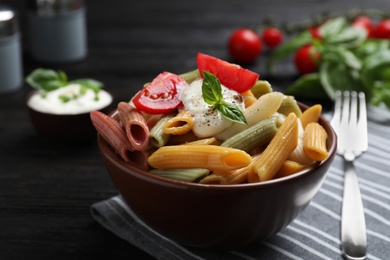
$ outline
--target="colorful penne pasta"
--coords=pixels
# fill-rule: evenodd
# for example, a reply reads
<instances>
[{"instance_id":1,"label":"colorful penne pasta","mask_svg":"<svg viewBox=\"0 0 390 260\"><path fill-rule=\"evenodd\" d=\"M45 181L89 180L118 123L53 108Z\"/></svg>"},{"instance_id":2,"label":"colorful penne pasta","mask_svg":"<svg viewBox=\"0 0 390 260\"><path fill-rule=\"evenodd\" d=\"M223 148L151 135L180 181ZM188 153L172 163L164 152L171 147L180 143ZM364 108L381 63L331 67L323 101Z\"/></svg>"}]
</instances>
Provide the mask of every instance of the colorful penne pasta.
<instances>
[{"instance_id":1,"label":"colorful penne pasta","mask_svg":"<svg viewBox=\"0 0 390 260\"><path fill-rule=\"evenodd\" d=\"M141 169L146 170L149 168L147 161L149 155L147 152L143 151L136 150L131 144L127 137L125 132L122 126L116 120L111 117L106 115L101 112L97 111L92 111L90 114L91 120L98 133L102 136L105 141L111 145L111 146L124 161L129 162L140 167Z\"/></svg>"},{"instance_id":2,"label":"colorful penne pasta","mask_svg":"<svg viewBox=\"0 0 390 260\"><path fill-rule=\"evenodd\" d=\"M302 113L302 112L293 96L284 96L282 101L278 110L278 112L287 116L287 115L291 113L295 113L297 117L300 117Z\"/></svg>"},{"instance_id":3,"label":"colorful penne pasta","mask_svg":"<svg viewBox=\"0 0 390 260\"><path fill-rule=\"evenodd\" d=\"M162 129L163 133L167 134L176 135L181 135L187 133L192 130L194 122L193 116L189 111L183 110L182 110L175 116L171 118L166 122L163 124Z\"/></svg>"},{"instance_id":4,"label":"colorful penne pasta","mask_svg":"<svg viewBox=\"0 0 390 260\"><path fill-rule=\"evenodd\" d=\"M172 135L164 133L163 128L166 122L168 122L172 117L173 119L174 115L170 113L166 114L160 118L154 126L150 130L150 143L156 147L161 147L165 145L168 141Z\"/></svg>"},{"instance_id":5,"label":"colorful penne pasta","mask_svg":"<svg viewBox=\"0 0 390 260\"><path fill-rule=\"evenodd\" d=\"M300 117L298 120L298 142L297 146L288 158L290 160L298 163L304 165L310 165L314 163L315 161L308 157L308 155L304 152L303 145L304 133L304 129L300 120Z\"/></svg>"},{"instance_id":6,"label":"colorful penne pasta","mask_svg":"<svg viewBox=\"0 0 390 260\"><path fill-rule=\"evenodd\" d=\"M318 120L320 116L322 111L322 106L319 104L315 104L317 105L314 105L305 110L300 117L300 120L302 124L303 128L304 128L310 123L314 122L318 122Z\"/></svg>"},{"instance_id":7,"label":"colorful penne pasta","mask_svg":"<svg viewBox=\"0 0 390 260\"><path fill-rule=\"evenodd\" d=\"M231 137L222 143L221 146L234 148L249 152L254 149L265 144L269 143L276 133L282 123L281 119L278 117L271 117L257 123L254 125L242 131Z\"/></svg>"},{"instance_id":8,"label":"colorful penne pasta","mask_svg":"<svg viewBox=\"0 0 390 260\"><path fill-rule=\"evenodd\" d=\"M256 161L253 162L254 172L248 175L248 181L251 182L265 181L273 178L290 155L296 147L298 143L298 124L296 115L294 113L290 113L284 122L275 136L270 143Z\"/></svg>"},{"instance_id":9,"label":"colorful penne pasta","mask_svg":"<svg viewBox=\"0 0 390 260\"><path fill-rule=\"evenodd\" d=\"M128 103L120 102L115 113L109 116L96 111L91 112L91 119L98 132L123 160L151 173L166 178L203 184L220 184L225 185L258 182L287 176L303 170L328 157L327 144L327 133L318 122L322 109L321 105L314 105L303 112L293 96L286 96L280 92L274 92L268 81L258 80L258 76L251 74L251 81L240 81L229 74L222 78L221 71L211 72L217 68L210 68L211 71L198 69L179 75L168 72L161 73L152 81L146 84ZM230 69L241 69L233 65Z\"/></svg>"},{"instance_id":10,"label":"colorful penne pasta","mask_svg":"<svg viewBox=\"0 0 390 260\"><path fill-rule=\"evenodd\" d=\"M210 171L207 169L196 168L192 169L164 169L166 170L160 169L153 169L149 171L149 172L159 176L167 178L172 179L189 182L193 182L197 180L197 179L201 179L209 174Z\"/></svg>"},{"instance_id":11,"label":"colorful penne pasta","mask_svg":"<svg viewBox=\"0 0 390 260\"><path fill-rule=\"evenodd\" d=\"M229 171L249 165L252 161L251 156L245 152L237 149L224 147L213 145L179 145L175 146L167 146L161 147L149 157L148 161L151 166L158 169L197 168L204 168L213 171Z\"/></svg>"},{"instance_id":12,"label":"colorful penne pasta","mask_svg":"<svg viewBox=\"0 0 390 260\"><path fill-rule=\"evenodd\" d=\"M327 158L328 157L328 153L326 145L327 135L326 131L325 130L320 124L316 123L309 123L306 127L305 129L303 145L303 149L309 158L316 161L321 161Z\"/></svg>"},{"instance_id":13,"label":"colorful penne pasta","mask_svg":"<svg viewBox=\"0 0 390 260\"><path fill-rule=\"evenodd\" d=\"M120 120L126 132L128 138L133 147L137 150L146 150L147 144L148 146L150 134L149 129L144 117L141 112L136 109L132 107L126 102L120 102L117 107Z\"/></svg>"},{"instance_id":14,"label":"colorful penne pasta","mask_svg":"<svg viewBox=\"0 0 390 260\"><path fill-rule=\"evenodd\" d=\"M215 136L219 139L225 140L232 136L257 123L258 122L263 120L273 115L279 108L284 96L281 92L272 92L263 95L253 104L244 111L244 114L248 123L247 125L239 124L240 123L235 123L225 130Z\"/></svg>"}]
</instances>

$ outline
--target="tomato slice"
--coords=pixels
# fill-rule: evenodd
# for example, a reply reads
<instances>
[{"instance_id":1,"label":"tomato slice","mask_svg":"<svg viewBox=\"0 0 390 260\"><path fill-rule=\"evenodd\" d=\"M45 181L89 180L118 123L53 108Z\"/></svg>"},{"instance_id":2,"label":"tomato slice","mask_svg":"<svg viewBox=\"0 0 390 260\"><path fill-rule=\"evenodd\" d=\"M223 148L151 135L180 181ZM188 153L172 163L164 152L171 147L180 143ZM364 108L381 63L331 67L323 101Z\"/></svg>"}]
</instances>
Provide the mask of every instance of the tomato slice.
<instances>
[{"instance_id":1,"label":"tomato slice","mask_svg":"<svg viewBox=\"0 0 390 260\"><path fill-rule=\"evenodd\" d=\"M215 75L220 81L223 85L236 91L240 93L244 92L252 88L255 84L259 77L259 74L249 70L245 69L238 65L217 58L212 56L201 53L197 53L197 63L200 75L203 77L203 71L207 71Z\"/></svg>"},{"instance_id":2,"label":"tomato slice","mask_svg":"<svg viewBox=\"0 0 390 260\"><path fill-rule=\"evenodd\" d=\"M181 104L181 100L179 100L179 94L183 88L184 88L188 85L186 81L178 75L168 72L162 72L150 83L141 90L132 100L137 109L144 112L151 114L164 114L170 112L175 109Z\"/></svg>"}]
</instances>

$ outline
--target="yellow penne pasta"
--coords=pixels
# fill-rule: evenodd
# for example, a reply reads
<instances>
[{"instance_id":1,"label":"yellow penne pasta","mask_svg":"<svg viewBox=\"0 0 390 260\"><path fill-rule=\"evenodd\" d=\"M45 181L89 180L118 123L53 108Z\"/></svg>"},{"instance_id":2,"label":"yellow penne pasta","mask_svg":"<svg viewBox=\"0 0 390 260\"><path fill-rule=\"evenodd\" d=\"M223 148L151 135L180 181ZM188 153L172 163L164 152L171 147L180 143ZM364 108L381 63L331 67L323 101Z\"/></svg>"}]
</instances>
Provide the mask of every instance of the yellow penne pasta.
<instances>
[{"instance_id":1,"label":"yellow penne pasta","mask_svg":"<svg viewBox=\"0 0 390 260\"><path fill-rule=\"evenodd\" d=\"M191 131L194 123L193 115L188 111L184 110L181 110L177 115L170 119L163 125L162 130L165 134L180 135L182 135Z\"/></svg>"},{"instance_id":2,"label":"yellow penne pasta","mask_svg":"<svg viewBox=\"0 0 390 260\"><path fill-rule=\"evenodd\" d=\"M321 161L327 158L328 156L328 151L326 146L327 134L324 128L318 123L310 123L306 126L304 134L303 150L306 153L308 157L316 161Z\"/></svg>"},{"instance_id":3,"label":"yellow penne pasta","mask_svg":"<svg viewBox=\"0 0 390 260\"><path fill-rule=\"evenodd\" d=\"M204 168L213 171L225 171L225 172L248 166L252 161L251 156L245 152L237 149L224 147L213 145L177 145L175 146L166 146L160 148L149 157L148 161L151 166L158 169L196 168Z\"/></svg>"},{"instance_id":4,"label":"yellow penne pasta","mask_svg":"<svg viewBox=\"0 0 390 260\"><path fill-rule=\"evenodd\" d=\"M239 168L239 169L228 172L223 172L215 171L211 174L200 180L199 182L203 184L240 184L246 182L247 182L247 177L249 173L254 171L254 168L252 167L253 161L257 159L259 156L259 154L253 157L252 158L252 163L245 167Z\"/></svg>"},{"instance_id":5,"label":"yellow penne pasta","mask_svg":"<svg viewBox=\"0 0 390 260\"><path fill-rule=\"evenodd\" d=\"M244 98L245 108L247 108L253 104L257 99L254 95L251 90L247 90L247 91L240 93L243 97Z\"/></svg>"},{"instance_id":6,"label":"yellow penne pasta","mask_svg":"<svg viewBox=\"0 0 390 260\"><path fill-rule=\"evenodd\" d=\"M306 165L310 165L314 163L315 161L308 157L306 153L304 152L303 147L304 130L300 120L298 117L298 145L290 155L288 158L289 160L294 161L301 164Z\"/></svg>"},{"instance_id":7,"label":"yellow penne pasta","mask_svg":"<svg viewBox=\"0 0 390 260\"><path fill-rule=\"evenodd\" d=\"M276 174L274 178L279 178L291 175L300 171L310 166L306 165L304 165L294 161L288 160L286 160L282 165L278 172Z\"/></svg>"},{"instance_id":8,"label":"yellow penne pasta","mask_svg":"<svg viewBox=\"0 0 390 260\"><path fill-rule=\"evenodd\" d=\"M264 181L272 179L296 147L298 143L298 126L297 117L294 113L290 113L285 120L279 130L259 158L253 162L254 172L249 174L248 175L248 181L253 182Z\"/></svg>"},{"instance_id":9,"label":"yellow penne pasta","mask_svg":"<svg viewBox=\"0 0 390 260\"><path fill-rule=\"evenodd\" d=\"M300 117L301 122L304 129L309 123L315 122L318 122L318 120L321 114L322 110L322 106L319 104L315 105L314 105L305 110Z\"/></svg>"},{"instance_id":10,"label":"yellow penne pasta","mask_svg":"<svg viewBox=\"0 0 390 260\"><path fill-rule=\"evenodd\" d=\"M196 140L197 141L188 142L185 144L192 145L219 145L219 144L218 140L214 137L209 137L211 138L207 138Z\"/></svg>"},{"instance_id":11,"label":"yellow penne pasta","mask_svg":"<svg viewBox=\"0 0 390 260\"><path fill-rule=\"evenodd\" d=\"M263 95L254 103L243 112L245 116L248 124L246 125L241 124L237 123L234 123L229 127L220 133L215 136L219 139L224 140L230 137L237 133L242 131L247 128L269 117L275 113L278 109L283 99L284 95L279 92L272 92Z\"/></svg>"}]
</instances>

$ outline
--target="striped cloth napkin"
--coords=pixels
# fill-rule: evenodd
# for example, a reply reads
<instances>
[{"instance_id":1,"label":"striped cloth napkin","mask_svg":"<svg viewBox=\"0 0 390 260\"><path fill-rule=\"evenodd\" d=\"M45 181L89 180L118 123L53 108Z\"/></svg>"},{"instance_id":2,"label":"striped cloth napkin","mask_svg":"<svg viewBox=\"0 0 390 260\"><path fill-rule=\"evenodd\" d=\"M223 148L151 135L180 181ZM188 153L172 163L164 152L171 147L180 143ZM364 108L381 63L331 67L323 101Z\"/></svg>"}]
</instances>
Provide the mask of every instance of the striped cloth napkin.
<instances>
[{"instance_id":1,"label":"striped cloth napkin","mask_svg":"<svg viewBox=\"0 0 390 260\"><path fill-rule=\"evenodd\" d=\"M91 206L92 217L103 226L118 236L158 259L279 259L342 259L340 247L340 229L343 182L343 158L337 155L318 194L314 198L307 208L287 227L271 238L237 250L217 252L191 248L180 245L160 235L142 222L126 205L119 195L115 197L96 203ZM358 172L360 186L365 210L368 244L368 259L390 259L390 129L390 125L379 124L369 121L368 126L369 147L367 151L354 162Z\"/></svg>"}]
</instances>

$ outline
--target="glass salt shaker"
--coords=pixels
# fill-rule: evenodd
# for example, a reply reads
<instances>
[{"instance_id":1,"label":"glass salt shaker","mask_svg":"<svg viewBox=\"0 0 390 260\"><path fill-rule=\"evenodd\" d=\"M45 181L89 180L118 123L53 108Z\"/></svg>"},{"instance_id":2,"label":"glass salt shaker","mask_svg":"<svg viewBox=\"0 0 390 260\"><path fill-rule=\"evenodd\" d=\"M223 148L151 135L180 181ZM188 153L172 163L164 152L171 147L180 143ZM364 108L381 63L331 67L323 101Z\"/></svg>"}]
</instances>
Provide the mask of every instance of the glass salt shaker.
<instances>
[{"instance_id":1,"label":"glass salt shaker","mask_svg":"<svg viewBox=\"0 0 390 260\"><path fill-rule=\"evenodd\" d=\"M21 52L20 32L19 32L17 16L16 12L11 8L9 6L0 4L0 94L3 94L15 91L22 87L23 83L22 61Z\"/></svg>"},{"instance_id":2,"label":"glass salt shaker","mask_svg":"<svg viewBox=\"0 0 390 260\"><path fill-rule=\"evenodd\" d=\"M77 62L83 60L87 55L86 14L85 6L83 0L28 0L28 7L27 24L29 32L29 44L31 57L38 62L49 63L68 63Z\"/></svg>"}]
</instances>

